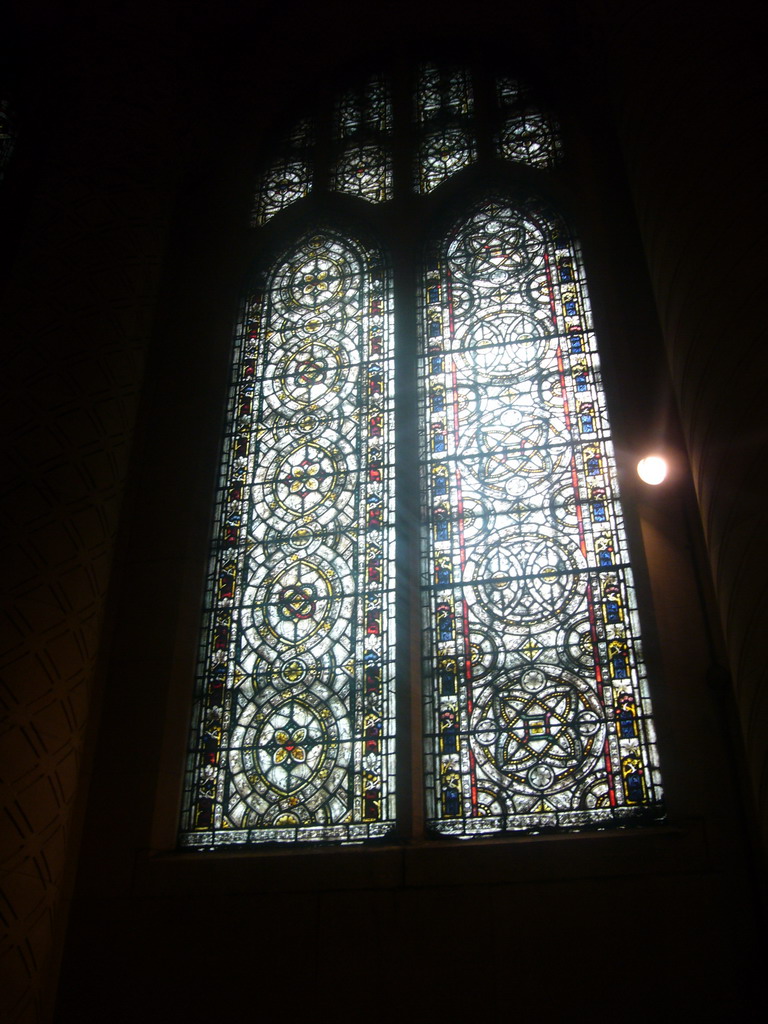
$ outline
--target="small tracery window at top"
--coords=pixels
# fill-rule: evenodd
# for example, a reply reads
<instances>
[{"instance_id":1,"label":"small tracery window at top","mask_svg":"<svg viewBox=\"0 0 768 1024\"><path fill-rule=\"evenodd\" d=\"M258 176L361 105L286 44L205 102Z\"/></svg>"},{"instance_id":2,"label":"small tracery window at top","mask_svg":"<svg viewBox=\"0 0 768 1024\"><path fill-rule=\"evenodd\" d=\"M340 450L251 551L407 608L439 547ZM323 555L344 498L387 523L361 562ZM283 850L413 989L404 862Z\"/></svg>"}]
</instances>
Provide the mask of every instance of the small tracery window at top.
<instances>
[{"instance_id":1,"label":"small tracery window at top","mask_svg":"<svg viewBox=\"0 0 768 1024\"><path fill-rule=\"evenodd\" d=\"M269 221L276 213L309 194L312 186L313 171L311 152L315 141L312 122L305 118L297 122L284 137L278 148L282 153L267 168L261 176L254 203L253 225L262 225Z\"/></svg>"},{"instance_id":2,"label":"small tracery window at top","mask_svg":"<svg viewBox=\"0 0 768 1024\"><path fill-rule=\"evenodd\" d=\"M393 179L390 134L392 126L392 111L388 83L377 77L370 80L364 87L349 91L342 97L335 111L335 137L346 140L331 170L330 186L333 191L354 195L374 203L389 201L393 194Z\"/></svg>"},{"instance_id":3,"label":"small tracery window at top","mask_svg":"<svg viewBox=\"0 0 768 1024\"><path fill-rule=\"evenodd\" d=\"M469 73L464 69L443 69L429 65L422 68L419 78L416 98L418 119L423 124L452 118L465 119L473 113L473 99Z\"/></svg>"},{"instance_id":4,"label":"small tracery window at top","mask_svg":"<svg viewBox=\"0 0 768 1024\"><path fill-rule=\"evenodd\" d=\"M365 86L350 90L342 96L336 107L335 118L335 137L350 138L362 134L376 134L385 135L392 130L392 110L389 86L384 78L377 76L369 80Z\"/></svg>"},{"instance_id":5,"label":"small tracery window at top","mask_svg":"<svg viewBox=\"0 0 768 1024\"><path fill-rule=\"evenodd\" d=\"M562 151L559 128L551 116L536 108L531 102L527 90L513 79L501 78L497 80L497 97L502 116L501 126L498 132L496 144L499 155L506 159L536 167L553 167L558 163Z\"/></svg>"},{"instance_id":6,"label":"small tracery window at top","mask_svg":"<svg viewBox=\"0 0 768 1024\"><path fill-rule=\"evenodd\" d=\"M264 175L257 197L254 215L254 224L261 225L270 220L276 213L309 194L312 181L312 172L309 162L305 159L280 159L273 164Z\"/></svg>"},{"instance_id":7,"label":"small tracery window at top","mask_svg":"<svg viewBox=\"0 0 768 1024\"><path fill-rule=\"evenodd\" d=\"M373 144L348 147L335 166L332 177L332 189L339 192L355 195L374 203L383 202L392 198L393 190L391 159L389 152L384 147Z\"/></svg>"},{"instance_id":8,"label":"small tracery window at top","mask_svg":"<svg viewBox=\"0 0 768 1024\"><path fill-rule=\"evenodd\" d=\"M426 768L430 820L437 831L456 836L615 824L648 811L661 797L645 673L639 655L639 625L596 352L578 252L557 221L533 203L519 208L492 200L466 217L429 258L425 303L426 348L421 369L426 527L424 573L426 674L432 680L427 703Z\"/></svg>"},{"instance_id":9,"label":"small tracery window at top","mask_svg":"<svg viewBox=\"0 0 768 1024\"><path fill-rule=\"evenodd\" d=\"M196 738L188 781L184 845L207 846L249 842L319 840L353 841L385 835L394 821L394 593L392 356L391 303L388 273L379 255L357 241L320 231L305 239L276 264L262 293L249 301L238 350L211 578Z\"/></svg>"},{"instance_id":10,"label":"small tracery window at top","mask_svg":"<svg viewBox=\"0 0 768 1024\"><path fill-rule=\"evenodd\" d=\"M473 163L477 157L477 148L474 130L472 125L473 101L469 74L464 70L442 71L436 67L428 66L421 70L416 99L417 117L422 127L422 136L418 151L416 176L418 192L428 193L459 170Z\"/></svg>"},{"instance_id":11,"label":"small tracery window at top","mask_svg":"<svg viewBox=\"0 0 768 1024\"><path fill-rule=\"evenodd\" d=\"M461 127L446 126L439 131L427 136L422 143L419 153L419 190L427 194L459 170L471 164L476 158L476 149L471 134Z\"/></svg>"},{"instance_id":12,"label":"small tracery window at top","mask_svg":"<svg viewBox=\"0 0 768 1024\"><path fill-rule=\"evenodd\" d=\"M391 81L378 74L361 85L344 93L324 118L300 120L280 143L276 157L261 176L254 205L254 225L264 225L280 212L313 193L316 181L326 182L329 190L377 204L392 201L396 184L393 160L394 119ZM413 179L400 185L425 195L479 159L478 126L475 121L474 78L466 69L443 69L427 64L418 71L409 117L415 121L415 145L410 154ZM536 105L528 89L511 77L491 77L486 83L486 92L496 97L482 122L485 142L502 159L536 168L552 168L561 158L560 130L554 118ZM316 147L315 125L327 124L330 130L321 147Z\"/></svg>"}]
</instances>

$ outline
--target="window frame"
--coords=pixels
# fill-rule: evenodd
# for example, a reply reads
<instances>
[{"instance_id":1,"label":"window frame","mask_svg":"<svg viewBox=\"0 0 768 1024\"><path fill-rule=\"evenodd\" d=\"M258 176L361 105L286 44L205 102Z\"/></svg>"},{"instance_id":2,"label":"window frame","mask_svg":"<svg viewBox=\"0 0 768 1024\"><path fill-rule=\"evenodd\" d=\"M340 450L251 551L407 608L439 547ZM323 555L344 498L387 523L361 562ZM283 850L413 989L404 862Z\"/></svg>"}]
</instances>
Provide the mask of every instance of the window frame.
<instances>
[{"instance_id":1,"label":"window frame","mask_svg":"<svg viewBox=\"0 0 768 1024\"><path fill-rule=\"evenodd\" d=\"M396 443L396 521L411 523L419 521L419 495L406 482L418 479L418 405L415 368L420 327L419 293L423 256L428 244L485 194L502 195L514 204L534 196L561 216L576 239L582 233L572 228L576 212L569 209L574 194L567 157L553 168L527 167L487 154L491 129L487 128L478 160L425 194L410 195L402 188L405 144L399 153L395 138L396 192L394 204L375 205L348 194L331 193L322 186L329 168L320 168L309 194L286 207L254 231L249 244L251 269L244 277L251 278L255 268L267 268L277 253L313 227L327 227L344 235L346 223L352 228L352 236L371 240L392 262L395 313ZM422 653L420 649L422 602L417 573L397 573L397 783L398 823L390 838L397 843L424 837ZM646 651L652 629L643 592L647 588L625 488L622 488L622 503L640 607ZM397 528L398 564L418 565L419 526L404 535L401 527ZM605 344L593 301L594 328L601 348L604 388L614 436L617 424L607 379ZM401 217L391 215L393 205L401 210ZM592 277L587 266L591 297L593 290ZM649 664L648 677L658 674ZM483 109L478 103L480 121ZM503 833L508 838L518 833Z\"/></svg>"}]
</instances>

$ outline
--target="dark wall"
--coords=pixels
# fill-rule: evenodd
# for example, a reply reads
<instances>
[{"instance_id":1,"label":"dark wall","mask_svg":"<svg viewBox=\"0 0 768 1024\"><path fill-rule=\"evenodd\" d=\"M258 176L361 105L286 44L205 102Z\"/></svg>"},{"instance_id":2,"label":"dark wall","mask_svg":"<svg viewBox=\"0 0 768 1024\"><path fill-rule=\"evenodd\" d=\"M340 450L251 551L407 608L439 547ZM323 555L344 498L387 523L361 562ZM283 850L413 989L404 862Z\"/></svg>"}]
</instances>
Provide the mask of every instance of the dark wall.
<instances>
[{"instance_id":1,"label":"dark wall","mask_svg":"<svg viewBox=\"0 0 768 1024\"><path fill-rule=\"evenodd\" d=\"M398 5L362 15L344 5L261 11L234 5L206 11L177 7L21 12L9 79L18 96L20 142L0 200L9 229L4 246L9 456L14 486L10 503L8 577L13 587L4 696L9 712L3 748L6 953L5 998L15 1021L49 1018L59 961L63 954L58 1020L133 1020L190 1012L267 1014L333 1008L337 1017L410 1005L429 1015L550 1009L557 1016L601 986L607 1005L626 1007L628 991L694 1008L746 998L758 939L753 793L762 793L766 740L763 635L765 444L759 389L765 376L757 332L758 161L753 157L756 68L749 46L755 28L732 6L712 20L651 2L620 14L606 4L551 3L468 19L464 5ZM624 489L648 558L647 600L658 626L650 653L669 824L634 833L489 842L464 847L415 841L407 847L183 857L173 852L231 328L249 252L247 221L254 168L277 128L349 69L374 65L400 52L506 60L545 88L565 120L598 331L611 342L605 370L622 463L660 432L676 455L674 480L662 494L647 495L627 474ZM727 669L735 680L740 727Z\"/></svg>"}]
</instances>

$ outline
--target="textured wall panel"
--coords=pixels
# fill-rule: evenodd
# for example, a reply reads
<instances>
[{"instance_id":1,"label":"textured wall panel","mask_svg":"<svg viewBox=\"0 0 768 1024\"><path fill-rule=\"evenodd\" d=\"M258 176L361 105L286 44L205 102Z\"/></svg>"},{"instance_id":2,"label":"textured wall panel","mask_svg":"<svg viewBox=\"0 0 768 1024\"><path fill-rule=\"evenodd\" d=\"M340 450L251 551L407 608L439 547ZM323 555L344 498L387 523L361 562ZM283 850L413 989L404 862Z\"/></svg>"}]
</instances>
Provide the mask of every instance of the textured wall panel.
<instances>
[{"instance_id":1,"label":"textured wall panel","mask_svg":"<svg viewBox=\"0 0 768 1024\"><path fill-rule=\"evenodd\" d=\"M685 5L670 12L663 4L647 4L628 19L618 47L623 62L612 67L621 136L694 474L756 798L764 821L768 821L768 675L763 642L768 630L768 585L764 568L768 562L768 432L765 426L765 383L768 378L764 332L762 242L766 192L763 161L758 152L757 97L763 59L752 42L759 36L757 16L730 20L717 10L686 12Z\"/></svg>"},{"instance_id":2,"label":"textured wall panel","mask_svg":"<svg viewBox=\"0 0 768 1024\"><path fill-rule=\"evenodd\" d=\"M41 191L21 241L3 303L6 334L3 343L15 389L4 401L5 431L3 478L6 482L3 562L9 600L3 639L0 697L4 709L1 764L3 877L0 908L7 927L2 946L4 1020L37 1020L70 834L70 815L77 787L85 722L144 358L168 221L168 140L163 124L164 111L156 95L139 104L136 82L128 94L109 95L82 79L69 97L68 117L51 121L50 170L40 175Z\"/></svg>"}]
</instances>

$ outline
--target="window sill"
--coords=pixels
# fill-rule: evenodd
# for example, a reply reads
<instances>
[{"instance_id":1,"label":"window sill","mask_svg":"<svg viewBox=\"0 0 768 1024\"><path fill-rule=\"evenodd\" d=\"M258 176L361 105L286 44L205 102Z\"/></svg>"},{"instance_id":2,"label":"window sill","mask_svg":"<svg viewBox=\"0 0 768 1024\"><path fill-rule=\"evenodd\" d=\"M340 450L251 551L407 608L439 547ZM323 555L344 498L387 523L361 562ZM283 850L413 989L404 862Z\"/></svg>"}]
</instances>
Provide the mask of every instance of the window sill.
<instances>
[{"instance_id":1,"label":"window sill","mask_svg":"<svg viewBox=\"0 0 768 1024\"><path fill-rule=\"evenodd\" d=\"M133 889L136 897L240 893L419 888L472 884L495 885L585 878L623 877L702 872L715 868L702 820L694 819L680 823L657 825L621 831L495 838L466 841L438 839L404 845L352 846L294 849L144 852L137 858Z\"/></svg>"}]
</instances>

